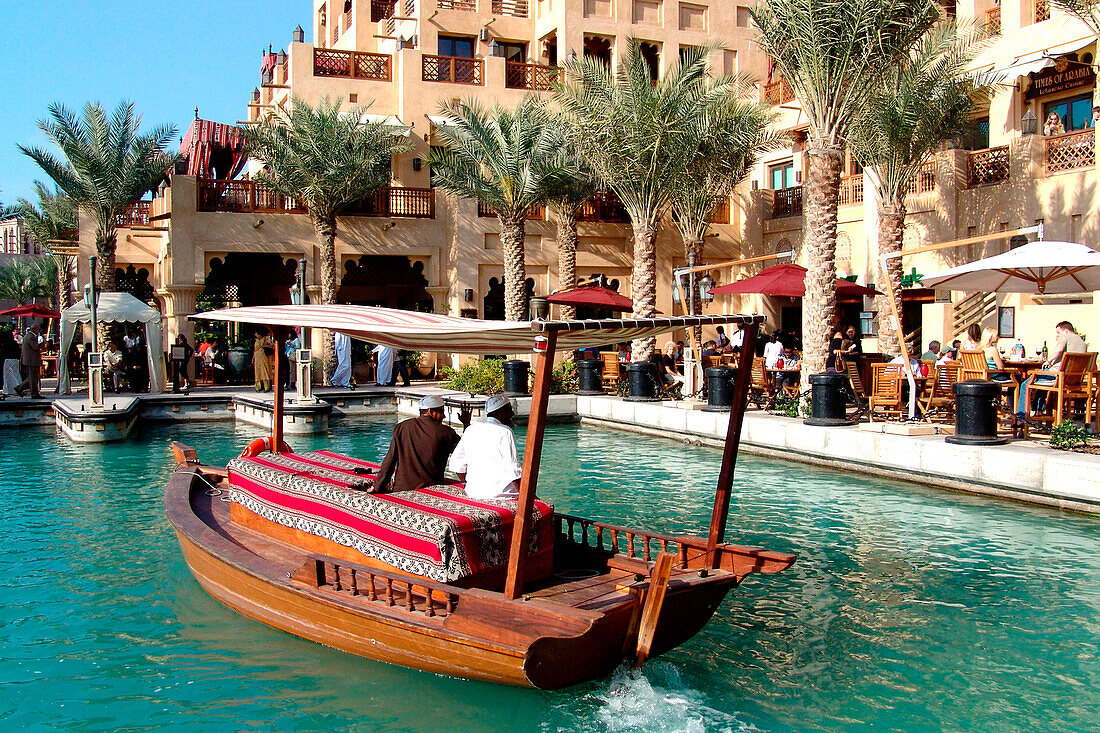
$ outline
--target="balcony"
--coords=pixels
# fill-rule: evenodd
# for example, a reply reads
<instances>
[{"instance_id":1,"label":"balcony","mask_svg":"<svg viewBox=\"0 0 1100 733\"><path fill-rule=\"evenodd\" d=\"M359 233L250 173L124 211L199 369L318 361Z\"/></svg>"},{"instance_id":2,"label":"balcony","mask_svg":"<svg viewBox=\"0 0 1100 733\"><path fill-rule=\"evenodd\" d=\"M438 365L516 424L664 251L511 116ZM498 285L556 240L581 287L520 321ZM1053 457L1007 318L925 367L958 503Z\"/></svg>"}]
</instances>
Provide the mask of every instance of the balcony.
<instances>
[{"instance_id":1,"label":"balcony","mask_svg":"<svg viewBox=\"0 0 1100 733\"><path fill-rule=\"evenodd\" d=\"M147 201L139 201L134 203L125 211L115 215L114 219L116 227L146 226L150 224L150 210L151 202Z\"/></svg>"},{"instance_id":2,"label":"balcony","mask_svg":"<svg viewBox=\"0 0 1100 733\"><path fill-rule=\"evenodd\" d=\"M857 174L842 178L840 180L838 204L842 206L861 204L864 200L863 174Z\"/></svg>"},{"instance_id":3,"label":"balcony","mask_svg":"<svg viewBox=\"0 0 1100 733\"><path fill-rule=\"evenodd\" d=\"M396 13L396 2L392 0L372 0L371 5L371 22L376 23L382 20L387 20L395 17Z\"/></svg>"},{"instance_id":4,"label":"balcony","mask_svg":"<svg viewBox=\"0 0 1100 733\"><path fill-rule=\"evenodd\" d=\"M528 4L527 0L491 0L491 11L493 15L510 16L521 18L528 18Z\"/></svg>"},{"instance_id":5,"label":"balcony","mask_svg":"<svg viewBox=\"0 0 1100 733\"><path fill-rule=\"evenodd\" d=\"M455 10L467 12L477 12L477 0L437 0L437 8L444 10Z\"/></svg>"},{"instance_id":6,"label":"balcony","mask_svg":"<svg viewBox=\"0 0 1100 733\"><path fill-rule=\"evenodd\" d=\"M314 76L356 78L389 82L392 78L391 56L387 55L350 51L341 51L314 48Z\"/></svg>"},{"instance_id":7,"label":"balcony","mask_svg":"<svg viewBox=\"0 0 1100 733\"><path fill-rule=\"evenodd\" d=\"M490 217L496 217L497 214L493 208L485 204L479 199L477 204L478 212L478 216L487 218ZM546 216L546 210L544 206L538 206L529 212L525 220L545 220Z\"/></svg>"},{"instance_id":8,"label":"balcony","mask_svg":"<svg viewBox=\"0 0 1100 733\"><path fill-rule=\"evenodd\" d=\"M776 106L795 101L795 94L787 82L781 78L765 85L764 90L764 102L772 106Z\"/></svg>"},{"instance_id":9,"label":"balcony","mask_svg":"<svg viewBox=\"0 0 1100 733\"><path fill-rule=\"evenodd\" d=\"M968 156L967 188L971 188L999 183L1008 180L1010 168L1010 155L1008 146L999 147L970 152Z\"/></svg>"},{"instance_id":10,"label":"balcony","mask_svg":"<svg viewBox=\"0 0 1100 733\"><path fill-rule=\"evenodd\" d=\"M424 55L422 59L422 80L428 82L437 82L472 85L484 85L483 63L482 59L459 57Z\"/></svg>"},{"instance_id":11,"label":"balcony","mask_svg":"<svg viewBox=\"0 0 1100 733\"><path fill-rule=\"evenodd\" d=\"M936 187L936 165L934 160L930 160L925 162L911 181L906 194L918 195L934 191Z\"/></svg>"},{"instance_id":12,"label":"balcony","mask_svg":"<svg viewBox=\"0 0 1100 733\"><path fill-rule=\"evenodd\" d=\"M198 195L197 210L203 212L269 213L306 214L306 209L296 200L282 195L255 181L200 179L198 183ZM364 200L346 208L341 214L347 216L358 216L399 218L434 218L435 210L434 189L386 187L371 194Z\"/></svg>"},{"instance_id":13,"label":"balcony","mask_svg":"<svg viewBox=\"0 0 1100 733\"><path fill-rule=\"evenodd\" d=\"M1045 21L1050 19L1050 7L1049 0L1034 0L1034 22L1037 23Z\"/></svg>"},{"instance_id":14,"label":"balcony","mask_svg":"<svg viewBox=\"0 0 1100 733\"><path fill-rule=\"evenodd\" d=\"M986 11L986 27L991 36L1000 35L1001 31L1001 8L998 6Z\"/></svg>"},{"instance_id":15,"label":"balcony","mask_svg":"<svg viewBox=\"0 0 1100 733\"><path fill-rule=\"evenodd\" d=\"M727 195L726 197L719 197L717 201L718 205L710 220L712 224L730 224L730 199Z\"/></svg>"},{"instance_id":16,"label":"balcony","mask_svg":"<svg viewBox=\"0 0 1100 733\"><path fill-rule=\"evenodd\" d=\"M630 219L628 214L615 194L609 191L595 194L586 201L577 212L577 221L615 223L628 223Z\"/></svg>"},{"instance_id":17,"label":"balcony","mask_svg":"<svg viewBox=\"0 0 1100 733\"><path fill-rule=\"evenodd\" d=\"M505 68L505 87L512 89L523 89L537 91L547 91L552 89L555 82L560 79L561 69L557 67L523 63L507 62Z\"/></svg>"},{"instance_id":18,"label":"balcony","mask_svg":"<svg viewBox=\"0 0 1100 733\"><path fill-rule=\"evenodd\" d=\"M1047 173L1054 173L1095 166L1095 132L1092 128L1059 136L1044 139L1044 160Z\"/></svg>"},{"instance_id":19,"label":"balcony","mask_svg":"<svg viewBox=\"0 0 1100 733\"><path fill-rule=\"evenodd\" d=\"M801 216L803 212L802 186L797 186L789 188L776 190L773 193L772 219L794 216Z\"/></svg>"}]
</instances>

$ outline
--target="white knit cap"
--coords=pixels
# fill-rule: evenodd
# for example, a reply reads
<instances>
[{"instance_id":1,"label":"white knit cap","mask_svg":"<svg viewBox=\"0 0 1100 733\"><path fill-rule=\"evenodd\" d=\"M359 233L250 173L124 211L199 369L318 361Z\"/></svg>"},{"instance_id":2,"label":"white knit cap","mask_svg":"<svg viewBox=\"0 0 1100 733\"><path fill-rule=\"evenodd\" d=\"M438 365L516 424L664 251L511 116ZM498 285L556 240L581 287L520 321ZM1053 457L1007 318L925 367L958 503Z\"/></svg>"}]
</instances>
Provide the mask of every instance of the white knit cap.
<instances>
[{"instance_id":1,"label":"white knit cap","mask_svg":"<svg viewBox=\"0 0 1100 733\"><path fill-rule=\"evenodd\" d=\"M444 408L444 400L438 395L428 395L421 398L418 403L419 410L424 411L432 409Z\"/></svg>"},{"instance_id":2,"label":"white knit cap","mask_svg":"<svg viewBox=\"0 0 1100 733\"><path fill-rule=\"evenodd\" d=\"M507 405L511 405L511 401L506 397L502 395L493 395L486 400L485 407L485 412L487 416L501 409Z\"/></svg>"}]
</instances>

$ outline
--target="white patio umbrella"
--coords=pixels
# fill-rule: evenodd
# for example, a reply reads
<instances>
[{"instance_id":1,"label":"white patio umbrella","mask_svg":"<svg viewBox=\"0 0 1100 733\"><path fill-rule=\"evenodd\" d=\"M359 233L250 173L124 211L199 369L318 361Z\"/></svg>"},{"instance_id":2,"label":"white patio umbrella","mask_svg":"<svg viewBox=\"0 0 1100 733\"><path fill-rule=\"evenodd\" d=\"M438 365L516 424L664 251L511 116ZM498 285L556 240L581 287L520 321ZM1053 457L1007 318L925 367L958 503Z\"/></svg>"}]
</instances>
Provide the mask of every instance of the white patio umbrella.
<instances>
[{"instance_id":1,"label":"white patio umbrella","mask_svg":"<svg viewBox=\"0 0 1100 733\"><path fill-rule=\"evenodd\" d=\"M1039 240L999 254L923 277L922 284L929 288L970 292L1014 292L1048 294L1090 292L1100 290L1100 253L1085 245L1071 242Z\"/></svg>"}]
</instances>

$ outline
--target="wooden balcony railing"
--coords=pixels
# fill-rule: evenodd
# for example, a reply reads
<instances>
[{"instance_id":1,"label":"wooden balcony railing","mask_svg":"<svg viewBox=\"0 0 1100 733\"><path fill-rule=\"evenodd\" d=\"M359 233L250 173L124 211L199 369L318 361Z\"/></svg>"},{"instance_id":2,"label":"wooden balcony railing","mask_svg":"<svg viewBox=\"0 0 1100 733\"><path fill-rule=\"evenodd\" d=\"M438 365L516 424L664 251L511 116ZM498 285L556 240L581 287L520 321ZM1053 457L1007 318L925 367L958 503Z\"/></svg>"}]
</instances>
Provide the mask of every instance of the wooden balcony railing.
<instances>
[{"instance_id":1,"label":"wooden balcony railing","mask_svg":"<svg viewBox=\"0 0 1100 733\"><path fill-rule=\"evenodd\" d=\"M1093 166L1096 160L1095 149L1095 130L1089 129L1044 139L1044 158L1047 172L1052 173Z\"/></svg>"},{"instance_id":2,"label":"wooden balcony railing","mask_svg":"<svg viewBox=\"0 0 1100 733\"><path fill-rule=\"evenodd\" d=\"M547 91L552 89L554 83L560 79L561 69L557 67L523 63L507 62L505 66L505 87L513 89L523 89L539 91Z\"/></svg>"},{"instance_id":3,"label":"wooden balcony railing","mask_svg":"<svg viewBox=\"0 0 1100 733\"><path fill-rule=\"evenodd\" d=\"M1003 182L1009 178L1010 164L1010 155L1008 146L999 147L970 152L968 164L967 188Z\"/></svg>"},{"instance_id":4,"label":"wooden balcony railing","mask_svg":"<svg viewBox=\"0 0 1100 733\"><path fill-rule=\"evenodd\" d=\"M719 197L718 202L718 206L711 218L709 223L718 224L730 224L730 199L727 195L726 197Z\"/></svg>"},{"instance_id":5,"label":"wooden balcony railing","mask_svg":"<svg viewBox=\"0 0 1100 733\"><path fill-rule=\"evenodd\" d=\"M352 16L351 12L347 12L342 14L342 28L344 32L348 31L350 29L352 22Z\"/></svg>"},{"instance_id":6,"label":"wooden balcony railing","mask_svg":"<svg viewBox=\"0 0 1100 733\"><path fill-rule=\"evenodd\" d=\"M132 204L130 208L123 212L115 215L115 223L116 227L127 227L141 225L149 225L150 221L150 210L151 202L147 201L139 201Z\"/></svg>"},{"instance_id":7,"label":"wooden balcony railing","mask_svg":"<svg viewBox=\"0 0 1100 733\"><path fill-rule=\"evenodd\" d=\"M1049 0L1034 0L1034 22L1037 23L1051 19L1050 18L1050 9Z\"/></svg>"},{"instance_id":8,"label":"wooden balcony railing","mask_svg":"<svg viewBox=\"0 0 1100 733\"><path fill-rule=\"evenodd\" d=\"M469 12L477 12L477 0L437 0L437 6L439 9L454 10Z\"/></svg>"},{"instance_id":9,"label":"wooden balcony railing","mask_svg":"<svg viewBox=\"0 0 1100 733\"><path fill-rule=\"evenodd\" d=\"M803 211L802 186L788 188L774 191L773 196L772 219L793 216L801 216Z\"/></svg>"},{"instance_id":10,"label":"wooden balcony railing","mask_svg":"<svg viewBox=\"0 0 1100 733\"><path fill-rule=\"evenodd\" d=\"M841 178L838 203L842 206L849 205L861 204L864 200L863 174L856 174Z\"/></svg>"},{"instance_id":11,"label":"wooden balcony railing","mask_svg":"<svg viewBox=\"0 0 1100 733\"><path fill-rule=\"evenodd\" d=\"M584 203L578 212L577 221L616 223L629 223L630 217L615 194L609 191L595 194Z\"/></svg>"},{"instance_id":12,"label":"wooden balcony railing","mask_svg":"<svg viewBox=\"0 0 1100 733\"><path fill-rule=\"evenodd\" d=\"M485 204L478 199L478 217L496 217L496 212L492 207ZM540 206L531 210L525 220L544 220L546 217L546 210L544 206Z\"/></svg>"},{"instance_id":13,"label":"wooden balcony railing","mask_svg":"<svg viewBox=\"0 0 1100 733\"><path fill-rule=\"evenodd\" d=\"M787 82L781 78L764 86L764 102L770 105L775 106L791 102L795 100L795 94Z\"/></svg>"},{"instance_id":14,"label":"wooden balcony railing","mask_svg":"<svg viewBox=\"0 0 1100 733\"><path fill-rule=\"evenodd\" d=\"M407 18L412 18L415 14L416 0L405 0L404 5L404 16Z\"/></svg>"},{"instance_id":15,"label":"wooden balcony railing","mask_svg":"<svg viewBox=\"0 0 1100 733\"><path fill-rule=\"evenodd\" d=\"M314 76L357 78L387 82L392 80L392 69L391 56L387 55L350 51L341 51L314 48Z\"/></svg>"},{"instance_id":16,"label":"wooden balcony railing","mask_svg":"<svg viewBox=\"0 0 1100 733\"><path fill-rule=\"evenodd\" d=\"M917 195L927 193L935 190L936 186L936 166L935 161L931 160L925 162L921 168L911 181L908 188L907 193Z\"/></svg>"},{"instance_id":17,"label":"wooden balcony railing","mask_svg":"<svg viewBox=\"0 0 1100 733\"><path fill-rule=\"evenodd\" d=\"M484 85L483 63L482 59L459 57L424 55L422 59L422 80L426 81L473 85Z\"/></svg>"},{"instance_id":18,"label":"wooden balcony railing","mask_svg":"<svg viewBox=\"0 0 1100 733\"><path fill-rule=\"evenodd\" d=\"M392 19L396 13L396 0L372 0L371 5L371 22L376 23L382 20Z\"/></svg>"},{"instance_id":19,"label":"wooden balcony railing","mask_svg":"<svg viewBox=\"0 0 1100 733\"><path fill-rule=\"evenodd\" d=\"M986 25L988 32L992 35L999 35L1001 31L1001 8L998 6L986 11Z\"/></svg>"},{"instance_id":20,"label":"wooden balcony railing","mask_svg":"<svg viewBox=\"0 0 1100 733\"><path fill-rule=\"evenodd\" d=\"M307 210L296 200L276 193L267 187L254 181L200 179L198 183L198 197L197 210L207 212L276 213L304 214ZM376 191L360 202L346 208L341 214L348 216L374 216L392 218L435 218L435 198L433 189L394 187L387 187Z\"/></svg>"},{"instance_id":21,"label":"wooden balcony railing","mask_svg":"<svg viewBox=\"0 0 1100 733\"><path fill-rule=\"evenodd\" d=\"M495 15L510 16L522 18L528 18L528 0L491 0L491 12Z\"/></svg>"}]
</instances>

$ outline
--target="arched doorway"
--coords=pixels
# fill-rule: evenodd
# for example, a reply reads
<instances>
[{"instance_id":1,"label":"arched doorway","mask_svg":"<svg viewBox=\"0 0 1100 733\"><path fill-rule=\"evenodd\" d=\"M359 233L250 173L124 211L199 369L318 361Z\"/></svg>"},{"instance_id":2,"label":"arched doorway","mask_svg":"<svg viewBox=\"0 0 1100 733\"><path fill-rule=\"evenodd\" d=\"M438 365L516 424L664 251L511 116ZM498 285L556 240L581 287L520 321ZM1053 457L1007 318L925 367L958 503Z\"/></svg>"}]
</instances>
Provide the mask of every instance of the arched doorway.
<instances>
[{"instance_id":1,"label":"arched doorway","mask_svg":"<svg viewBox=\"0 0 1100 733\"><path fill-rule=\"evenodd\" d=\"M229 307L264 305L285 305L291 303L290 288L295 283L298 260L274 253L229 253L223 258L211 258L203 289L196 299L196 312L202 312ZM250 333L250 329L242 329L235 324L224 322L204 322L204 331L196 331L196 339L207 337L226 338L230 344Z\"/></svg>"},{"instance_id":2,"label":"arched doorway","mask_svg":"<svg viewBox=\"0 0 1100 733\"><path fill-rule=\"evenodd\" d=\"M395 255L363 255L357 260L346 260L340 287L337 293L337 302L344 303L377 306L405 310L428 312L433 310L433 299L426 289L429 283L424 274L424 262L410 261L408 257Z\"/></svg>"},{"instance_id":3,"label":"arched doorway","mask_svg":"<svg viewBox=\"0 0 1100 733\"><path fill-rule=\"evenodd\" d=\"M494 277L489 280L489 289L483 301L483 319L488 320L505 320L505 303L504 299L505 289L505 277L498 278ZM525 281L525 298L528 302L534 295L535 280L528 277Z\"/></svg>"}]
</instances>

